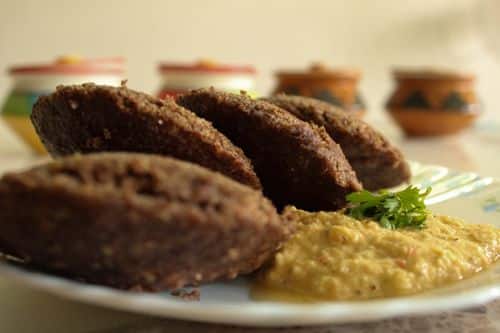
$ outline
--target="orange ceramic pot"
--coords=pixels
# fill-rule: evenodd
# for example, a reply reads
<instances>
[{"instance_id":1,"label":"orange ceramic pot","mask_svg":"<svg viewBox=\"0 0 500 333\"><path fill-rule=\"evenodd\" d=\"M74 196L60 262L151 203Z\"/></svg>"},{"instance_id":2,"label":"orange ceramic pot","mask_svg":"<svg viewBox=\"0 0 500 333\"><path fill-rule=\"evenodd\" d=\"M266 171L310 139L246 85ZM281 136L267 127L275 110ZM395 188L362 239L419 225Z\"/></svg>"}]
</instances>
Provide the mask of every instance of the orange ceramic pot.
<instances>
[{"instance_id":1,"label":"orange ceramic pot","mask_svg":"<svg viewBox=\"0 0 500 333\"><path fill-rule=\"evenodd\" d=\"M424 136L443 135L456 133L470 126L480 114L480 104L474 89L475 76L471 74L455 72L430 70L397 70L393 72L396 83L396 88L386 104L387 109L396 122L400 125L407 135L414 136Z\"/></svg>"},{"instance_id":2,"label":"orange ceramic pot","mask_svg":"<svg viewBox=\"0 0 500 333\"><path fill-rule=\"evenodd\" d=\"M304 72L298 71L278 71L276 75L278 83L273 93L283 93L310 97L322 100L344 109L347 111L359 116L363 115L365 111L365 106L357 88L360 77L360 72L352 69L330 69L321 64L313 64L310 69Z\"/></svg>"}]
</instances>

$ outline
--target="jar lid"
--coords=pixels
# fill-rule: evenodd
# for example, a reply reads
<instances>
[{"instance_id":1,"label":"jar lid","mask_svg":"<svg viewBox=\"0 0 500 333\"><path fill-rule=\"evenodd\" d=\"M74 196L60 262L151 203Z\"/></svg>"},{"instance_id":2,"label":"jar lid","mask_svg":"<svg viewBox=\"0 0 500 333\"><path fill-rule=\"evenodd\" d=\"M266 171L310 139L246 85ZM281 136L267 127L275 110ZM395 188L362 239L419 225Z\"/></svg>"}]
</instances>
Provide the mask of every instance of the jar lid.
<instances>
[{"instance_id":1,"label":"jar lid","mask_svg":"<svg viewBox=\"0 0 500 333\"><path fill-rule=\"evenodd\" d=\"M475 74L444 68L420 67L422 68L397 68L392 71L393 75L397 79L411 79L434 80L475 80Z\"/></svg>"},{"instance_id":2,"label":"jar lid","mask_svg":"<svg viewBox=\"0 0 500 333\"><path fill-rule=\"evenodd\" d=\"M158 67L159 72L163 73L180 72L187 72L210 73L242 74L247 74L256 75L256 70L254 66L248 65L231 65L218 63L211 60L202 59L195 63L180 63L164 62L159 64Z\"/></svg>"},{"instance_id":3,"label":"jar lid","mask_svg":"<svg viewBox=\"0 0 500 333\"><path fill-rule=\"evenodd\" d=\"M13 75L32 74L60 74L64 75L87 74L112 74L119 75L124 73L124 69L125 59L121 57L99 58L90 59L77 56L62 56L52 63L40 64L16 65L9 68L9 74Z\"/></svg>"},{"instance_id":4,"label":"jar lid","mask_svg":"<svg viewBox=\"0 0 500 333\"><path fill-rule=\"evenodd\" d=\"M276 76L287 79L294 78L300 79L315 78L319 78L336 79L340 78L353 79L359 79L361 75L360 71L356 69L352 68L331 68L327 66L321 62L313 62L309 68L305 71L284 70L276 72Z\"/></svg>"}]
</instances>

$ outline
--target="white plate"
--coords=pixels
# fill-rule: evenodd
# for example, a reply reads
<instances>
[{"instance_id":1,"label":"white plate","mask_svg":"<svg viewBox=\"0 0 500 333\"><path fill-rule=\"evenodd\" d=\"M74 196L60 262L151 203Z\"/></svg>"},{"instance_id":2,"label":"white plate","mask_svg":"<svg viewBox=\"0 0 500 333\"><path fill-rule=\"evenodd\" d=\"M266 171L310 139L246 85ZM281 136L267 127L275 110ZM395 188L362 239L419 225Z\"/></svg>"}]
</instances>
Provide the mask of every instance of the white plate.
<instances>
[{"instance_id":1,"label":"white plate","mask_svg":"<svg viewBox=\"0 0 500 333\"><path fill-rule=\"evenodd\" d=\"M313 304L292 304L257 301L251 299L248 294L248 282L244 279L239 279L229 283L218 283L201 286L201 300L197 302L184 301L167 293L152 294L126 292L77 282L22 269L6 263L0 263L0 274L4 277L25 285L67 298L112 308L153 315L198 321L257 326L276 326L309 325L375 320L396 316L424 314L472 306L484 303L500 296L500 265L496 265L491 269L474 277L450 286L416 296L356 302L329 302ZM433 191L427 200L434 212L461 217L471 222L490 223L500 227L500 182L490 178L482 178L475 174L455 172L442 167L421 165L417 163L412 163L413 183L421 187L432 186Z\"/></svg>"}]
</instances>

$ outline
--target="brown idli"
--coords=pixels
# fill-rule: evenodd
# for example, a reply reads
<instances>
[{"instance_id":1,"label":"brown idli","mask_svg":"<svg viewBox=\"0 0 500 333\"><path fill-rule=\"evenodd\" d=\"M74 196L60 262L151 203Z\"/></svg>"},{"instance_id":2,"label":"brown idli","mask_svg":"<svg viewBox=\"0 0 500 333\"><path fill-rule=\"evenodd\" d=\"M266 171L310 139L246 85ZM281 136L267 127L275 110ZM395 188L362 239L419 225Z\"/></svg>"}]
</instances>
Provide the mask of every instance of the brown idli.
<instances>
[{"instance_id":1,"label":"brown idli","mask_svg":"<svg viewBox=\"0 0 500 333\"><path fill-rule=\"evenodd\" d=\"M3 252L24 259L28 265L98 284L125 289L153 290L170 289L221 279L229 279L255 270L272 255L288 232L288 226L281 221L273 205L257 191L212 171L190 163L160 156L125 153L99 153L67 157L23 172L6 174L0 181L0 242Z\"/></svg>"},{"instance_id":2,"label":"brown idli","mask_svg":"<svg viewBox=\"0 0 500 333\"><path fill-rule=\"evenodd\" d=\"M409 180L411 175L409 166L400 150L390 143L383 135L361 120L330 104L312 98L280 94L262 99L284 109L301 119L324 127L328 133L341 147L345 155L365 188L369 190L375 190L393 187Z\"/></svg>"},{"instance_id":3,"label":"brown idli","mask_svg":"<svg viewBox=\"0 0 500 333\"><path fill-rule=\"evenodd\" d=\"M254 100L244 94L235 94L217 91L213 89L200 89L180 96L177 101L181 105L213 123L216 128L223 133L235 144L241 148L252 161L257 174L263 185L264 192L279 208L288 204L310 210L334 210L345 206L345 195L362 188L339 146L328 135L325 130L314 125L308 124L275 105L262 101Z\"/></svg>"},{"instance_id":4,"label":"brown idli","mask_svg":"<svg viewBox=\"0 0 500 333\"><path fill-rule=\"evenodd\" d=\"M55 156L63 156L75 153L87 153L111 151L134 152L167 155L195 163L226 175L242 183L257 189L261 187L250 161L239 148L234 145L208 122L176 104L172 99L163 100L129 89L125 86L115 87L90 84L59 86L55 92L47 96L40 97L34 106L31 118L37 132L48 151Z\"/></svg>"}]
</instances>

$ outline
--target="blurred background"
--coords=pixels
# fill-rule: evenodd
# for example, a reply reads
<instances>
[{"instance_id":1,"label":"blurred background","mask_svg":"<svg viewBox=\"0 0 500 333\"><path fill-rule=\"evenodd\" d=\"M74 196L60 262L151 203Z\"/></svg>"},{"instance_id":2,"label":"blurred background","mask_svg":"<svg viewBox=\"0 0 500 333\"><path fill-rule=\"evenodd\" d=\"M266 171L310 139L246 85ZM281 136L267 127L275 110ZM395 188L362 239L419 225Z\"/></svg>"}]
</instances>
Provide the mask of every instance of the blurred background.
<instances>
[{"instance_id":1,"label":"blurred background","mask_svg":"<svg viewBox=\"0 0 500 333\"><path fill-rule=\"evenodd\" d=\"M273 75L276 70L306 70L312 62L319 61L333 67L355 67L363 73L359 88L367 105L367 111L364 119L394 138L401 137L401 132L387 115L383 107L394 88L391 69L400 66L429 66L471 72L477 76L476 89L485 110L475 127L497 132L500 127L494 127L500 120L500 38L498 33L500 26L500 0L428 0L410 1L386 0L374 2L361 0L341 1L313 0L238 1L224 0L199 1L191 0L136 1L112 0L104 1L19 0L0 2L0 103L4 101L12 85L7 70L13 65L50 62L60 55L75 54L85 57L121 56L126 58L126 75L129 87L153 93L159 89L160 81L157 66L160 61L175 62L193 62L203 57L228 64L249 64L257 67L256 90L261 96L270 93L277 83ZM0 120L0 152L27 152L26 148Z\"/></svg>"}]
</instances>

